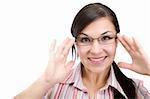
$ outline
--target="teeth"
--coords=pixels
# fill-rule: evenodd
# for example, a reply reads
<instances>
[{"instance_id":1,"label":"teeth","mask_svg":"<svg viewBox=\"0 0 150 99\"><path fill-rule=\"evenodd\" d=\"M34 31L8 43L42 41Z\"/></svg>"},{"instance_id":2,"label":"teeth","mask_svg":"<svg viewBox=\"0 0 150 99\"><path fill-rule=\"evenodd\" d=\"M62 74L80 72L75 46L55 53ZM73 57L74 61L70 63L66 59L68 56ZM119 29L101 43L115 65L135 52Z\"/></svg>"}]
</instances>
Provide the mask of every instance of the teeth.
<instances>
[{"instance_id":1,"label":"teeth","mask_svg":"<svg viewBox=\"0 0 150 99\"><path fill-rule=\"evenodd\" d=\"M105 57L100 57L102 58L89 58L90 60L94 62L98 62L104 60Z\"/></svg>"}]
</instances>

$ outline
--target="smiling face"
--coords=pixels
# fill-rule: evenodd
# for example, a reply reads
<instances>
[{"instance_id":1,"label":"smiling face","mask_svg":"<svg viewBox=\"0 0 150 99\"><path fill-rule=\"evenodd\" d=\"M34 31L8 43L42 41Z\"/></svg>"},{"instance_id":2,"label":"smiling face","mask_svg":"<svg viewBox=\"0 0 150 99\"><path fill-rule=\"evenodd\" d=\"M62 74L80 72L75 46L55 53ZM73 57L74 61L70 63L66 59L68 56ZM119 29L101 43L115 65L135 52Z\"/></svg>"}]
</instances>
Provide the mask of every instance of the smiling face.
<instances>
[{"instance_id":1,"label":"smiling face","mask_svg":"<svg viewBox=\"0 0 150 99\"><path fill-rule=\"evenodd\" d=\"M94 39L92 43L92 44L84 46L77 43L77 52L80 58L81 62L84 66L85 69L92 72L99 73L105 72L105 70L109 69L114 59L116 50L117 43L114 37L114 42L112 42L108 44L103 44L103 38L107 40L107 39L111 39L107 36L114 36L116 35L116 31L114 26L112 22L106 17L103 18L100 18L96 20L83 29L83 30L80 32L85 34L84 35L88 36L92 38L96 38L100 37L101 38L102 36L102 39ZM81 42L87 42L87 39L86 39Z\"/></svg>"}]
</instances>

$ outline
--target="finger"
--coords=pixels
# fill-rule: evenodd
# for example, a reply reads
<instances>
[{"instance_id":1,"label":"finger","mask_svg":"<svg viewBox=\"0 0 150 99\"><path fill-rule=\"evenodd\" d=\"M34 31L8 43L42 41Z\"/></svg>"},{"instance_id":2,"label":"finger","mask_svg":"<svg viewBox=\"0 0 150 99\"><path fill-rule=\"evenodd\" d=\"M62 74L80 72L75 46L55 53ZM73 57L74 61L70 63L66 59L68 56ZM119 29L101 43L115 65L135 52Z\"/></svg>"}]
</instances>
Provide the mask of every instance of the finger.
<instances>
[{"instance_id":1,"label":"finger","mask_svg":"<svg viewBox=\"0 0 150 99\"><path fill-rule=\"evenodd\" d=\"M69 61L66 65L66 67L65 65L67 73L71 73L69 72L72 71L73 68L72 68L75 63L75 61Z\"/></svg>"},{"instance_id":2,"label":"finger","mask_svg":"<svg viewBox=\"0 0 150 99\"><path fill-rule=\"evenodd\" d=\"M72 47L74 43L74 39L70 39L68 42L67 44L66 42L66 45L64 49L61 54L62 60L63 58L62 62L66 62L67 57L69 53L70 48Z\"/></svg>"},{"instance_id":3,"label":"finger","mask_svg":"<svg viewBox=\"0 0 150 99\"><path fill-rule=\"evenodd\" d=\"M68 36L58 47L56 53L56 54L61 55L69 39Z\"/></svg>"},{"instance_id":4,"label":"finger","mask_svg":"<svg viewBox=\"0 0 150 99\"><path fill-rule=\"evenodd\" d=\"M67 57L69 53L70 48L73 46L74 40L75 39L70 39L66 45L62 53L62 54L64 57L63 58L63 62L66 62Z\"/></svg>"},{"instance_id":5,"label":"finger","mask_svg":"<svg viewBox=\"0 0 150 99\"><path fill-rule=\"evenodd\" d=\"M74 39L70 39L68 43L65 47L63 52L62 52L65 56L69 56L68 55L70 49L73 45L75 40Z\"/></svg>"},{"instance_id":6,"label":"finger","mask_svg":"<svg viewBox=\"0 0 150 99\"><path fill-rule=\"evenodd\" d=\"M131 52L132 50L132 52L135 51L135 47L133 43L133 39L129 38L128 36L124 35L123 38L127 45L129 46Z\"/></svg>"},{"instance_id":7,"label":"finger","mask_svg":"<svg viewBox=\"0 0 150 99\"><path fill-rule=\"evenodd\" d=\"M133 70L131 64L123 62L119 62L118 65L120 67L126 69Z\"/></svg>"},{"instance_id":8,"label":"finger","mask_svg":"<svg viewBox=\"0 0 150 99\"><path fill-rule=\"evenodd\" d=\"M50 53L55 50L56 42L55 38L51 43L50 46L49 51Z\"/></svg>"},{"instance_id":9,"label":"finger","mask_svg":"<svg viewBox=\"0 0 150 99\"><path fill-rule=\"evenodd\" d=\"M117 34L118 39L124 48L129 52L130 52L130 47L128 45L128 43L127 45L124 39L123 40L123 35Z\"/></svg>"},{"instance_id":10,"label":"finger","mask_svg":"<svg viewBox=\"0 0 150 99\"><path fill-rule=\"evenodd\" d=\"M133 43L135 47L135 50L141 54L145 51L143 51L144 49L143 48L137 40L133 37L132 40L133 38Z\"/></svg>"},{"instance_id":11,"label":"finger","mask_svg":"<svg viewBox=\"0 0 150 99\"><path fill-rule=\"evenodd\" d=\"M128 63L122 62L118 62L118 66L122 68L129 69L131 69L131 65Z\"/></svg>"}]
</instances>

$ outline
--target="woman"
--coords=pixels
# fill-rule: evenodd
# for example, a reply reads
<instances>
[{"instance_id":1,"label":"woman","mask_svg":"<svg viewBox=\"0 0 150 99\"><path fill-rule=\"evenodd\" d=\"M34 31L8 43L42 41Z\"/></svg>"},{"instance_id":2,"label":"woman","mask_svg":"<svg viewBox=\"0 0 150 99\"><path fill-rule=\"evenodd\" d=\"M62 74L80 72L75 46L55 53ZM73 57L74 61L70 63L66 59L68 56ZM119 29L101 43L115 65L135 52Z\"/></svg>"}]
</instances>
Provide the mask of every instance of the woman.
<instances>
[{"instance_id":1,"label":"woman","mask_svg":"<svg viewBox=\"0 0 150 99\"><path fill-rule=\"evenodd\" d=\"M71 32L75 40L67 38L63 41L61 45L55 50L56 40L51 44L50 51L50 56L47 68L41 77L36 81L27 89L15 97L15 99L40 99L44 98L49 99L89 99L87 98L94 99L113 99L113 98L117 99L119 98L124 99L128 98L129 99L137 99L135 98L143 99L150 98L150 94L147 91L141 84L141 82L126 77L120 70L117 65L114 61L115 54L116 52L117 44L119 40L129 53L132 58L132 64L122 63L117 64L122 67L130 69L142 74L150 75L150 64L148 58L144 52L140 47L135 39L131 39L125 36L119 35L120 30L117 18L115 14L111 9L104 5L100 3L93 3L87 5L80 10L76 16L72 24ZM75 61L73 60L66 63L67 56L71 47L73 48L73 55L79 56L81 62L75 69L71 69ZM77 47L77 50L74 48Z\"/></svg>"}]
</instances>

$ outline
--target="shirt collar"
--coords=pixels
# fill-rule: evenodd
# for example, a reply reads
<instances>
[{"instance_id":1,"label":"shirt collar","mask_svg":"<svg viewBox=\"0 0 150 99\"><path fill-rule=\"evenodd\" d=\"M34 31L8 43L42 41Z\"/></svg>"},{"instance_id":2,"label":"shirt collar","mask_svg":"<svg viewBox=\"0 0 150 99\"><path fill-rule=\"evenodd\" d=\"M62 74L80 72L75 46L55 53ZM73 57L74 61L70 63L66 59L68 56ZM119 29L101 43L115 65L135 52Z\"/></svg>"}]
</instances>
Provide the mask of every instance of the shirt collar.
<instances>
[{"instance_id":1,"label":"shirt collar","mask_svg":"<svg viewBox=\"0 0 150 99\"><path fill-rule=\"evenodd\" d=\"M70 73L62 83L67 84L73 84L73 86L85 92L87 92L86 89L86 88L83 84L82 78L81 75L82 74L81 71L81 65L80 64L78 65L77 66L72 73ZM104 87L99 90L100 91L108 89L108 87L112 87L119 91L121 94L127 98L127 97L124 92L116 78L114 71L113 66L111 66L110 74Z\"/></svg>"}]
</instances>

